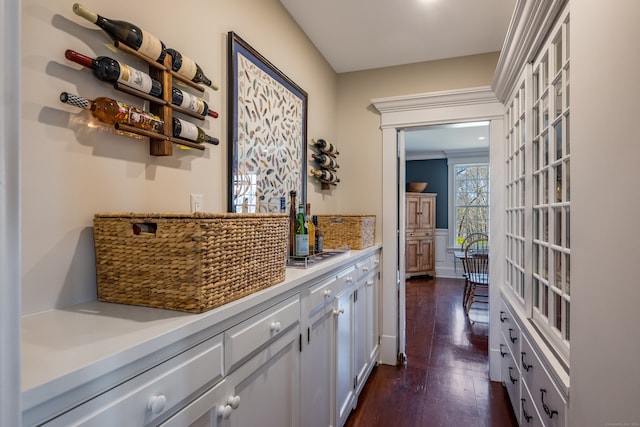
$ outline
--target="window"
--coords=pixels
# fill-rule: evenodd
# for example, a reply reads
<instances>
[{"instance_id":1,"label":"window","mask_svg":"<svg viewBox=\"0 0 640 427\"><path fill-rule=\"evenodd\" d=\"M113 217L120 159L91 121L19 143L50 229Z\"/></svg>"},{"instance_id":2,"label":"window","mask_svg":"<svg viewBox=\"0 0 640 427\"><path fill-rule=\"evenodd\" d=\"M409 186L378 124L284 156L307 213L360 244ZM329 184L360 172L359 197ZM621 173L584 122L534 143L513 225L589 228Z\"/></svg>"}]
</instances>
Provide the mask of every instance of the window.
<instances>
[{"instance_id":1,"label":"window","mask_svg":"<svg viewBox=\"0 0 640 427\"><path fill-rule=\"evenodd\" d=\"M460 245L468 234L476 232L487 233L488 229L489 213L489 167L487 163L481 164L455 165L454 170L454 210L455 238L456 246Z\"/></svg>"}]
</instances>

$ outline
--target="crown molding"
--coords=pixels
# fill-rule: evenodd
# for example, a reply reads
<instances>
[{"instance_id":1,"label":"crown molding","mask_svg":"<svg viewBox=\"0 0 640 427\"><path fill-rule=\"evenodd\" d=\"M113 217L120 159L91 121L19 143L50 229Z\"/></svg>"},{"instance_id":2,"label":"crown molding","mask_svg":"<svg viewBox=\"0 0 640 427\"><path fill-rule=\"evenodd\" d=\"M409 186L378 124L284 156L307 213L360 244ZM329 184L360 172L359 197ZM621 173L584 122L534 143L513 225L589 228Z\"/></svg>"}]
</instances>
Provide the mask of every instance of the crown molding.
<instances>
[{"instance_id":1,"label":"crown molding","mask_svg":"<svg viewBox=\"0 0 640 427\"><path fill-rule=\"evenodd\" d=\"M372 99L371 101L374 107L381 113L387 113L437 108L480 104L497 101L495 95L490 86L479 87L455 90L434 92L383 98Z\"/></svg>"}]
</instances>

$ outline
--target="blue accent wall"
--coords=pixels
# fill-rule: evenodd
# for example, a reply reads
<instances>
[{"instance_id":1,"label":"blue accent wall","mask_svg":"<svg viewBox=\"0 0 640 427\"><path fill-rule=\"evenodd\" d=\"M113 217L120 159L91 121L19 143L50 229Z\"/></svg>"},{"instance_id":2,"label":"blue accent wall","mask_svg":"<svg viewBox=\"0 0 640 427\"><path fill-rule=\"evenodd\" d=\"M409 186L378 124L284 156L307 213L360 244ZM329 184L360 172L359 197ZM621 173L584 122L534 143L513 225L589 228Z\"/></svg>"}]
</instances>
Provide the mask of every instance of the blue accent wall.
<instances>
[{"instance_id":1,"label":"blue accent wall","mask_svg":"<svg viewBox=\"0 0 640 427\"><path fill-rule=\"evenodd\" d=\"M428 185L424 193L437 193L436 204L436 228L441 229L448 229L448 170L447 159L435 159L433 160L415 160L406 162L406 182L427 182Z\"/></svg>"}]
</instances>

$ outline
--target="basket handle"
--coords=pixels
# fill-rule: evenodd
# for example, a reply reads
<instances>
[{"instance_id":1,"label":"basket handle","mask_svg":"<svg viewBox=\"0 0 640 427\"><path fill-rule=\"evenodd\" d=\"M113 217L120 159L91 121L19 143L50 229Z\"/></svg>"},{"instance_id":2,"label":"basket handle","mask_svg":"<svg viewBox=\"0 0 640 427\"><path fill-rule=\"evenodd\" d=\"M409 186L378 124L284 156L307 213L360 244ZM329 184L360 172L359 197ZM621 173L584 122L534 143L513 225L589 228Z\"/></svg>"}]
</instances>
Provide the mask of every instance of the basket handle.
<instances>
[{"instance_id":1,"label":"basket handle","mask_svg":"<svg viewBox=\"0 0 640 427\"><path fill-rule=\"evenodd\" d=\"M343 221L344 221L342 217L332 217L331 219L330 217L330 222L333 223L343 223Z\"/></svg>"},{"instance_id":2,"label":"basket handle","mask_svg":"<svg viewBox=\"0 0 640 427\"><path fill-rule=\"evenodd\" d=\"M157 227L157 223L146 222L142 223L132 223L132 231L134 235L149 236L156 236Z\"/></svg>"}]
</instances>

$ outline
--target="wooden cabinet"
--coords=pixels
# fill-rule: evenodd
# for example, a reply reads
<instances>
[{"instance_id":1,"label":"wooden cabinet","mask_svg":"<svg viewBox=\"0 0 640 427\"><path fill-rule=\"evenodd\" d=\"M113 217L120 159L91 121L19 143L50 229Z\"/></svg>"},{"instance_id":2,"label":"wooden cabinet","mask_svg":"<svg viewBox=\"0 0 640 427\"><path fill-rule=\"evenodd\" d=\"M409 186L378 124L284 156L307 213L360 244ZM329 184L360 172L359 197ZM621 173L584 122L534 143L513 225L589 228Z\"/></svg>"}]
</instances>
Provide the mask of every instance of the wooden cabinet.
<instances>
[{"instance_id":1,"label":"wooden cabinet","mask_svg":"<svg viewBox=\"0 0 640 427\"><path fill-rule=\"evenodd\" d=\"M405 273L407 278L419 275L428 275L435 276L435 217L436 195L428 193L407 193L406 198L406 222L405 227L406 231L405 240Z\"/></svg>"}]
</instances>

